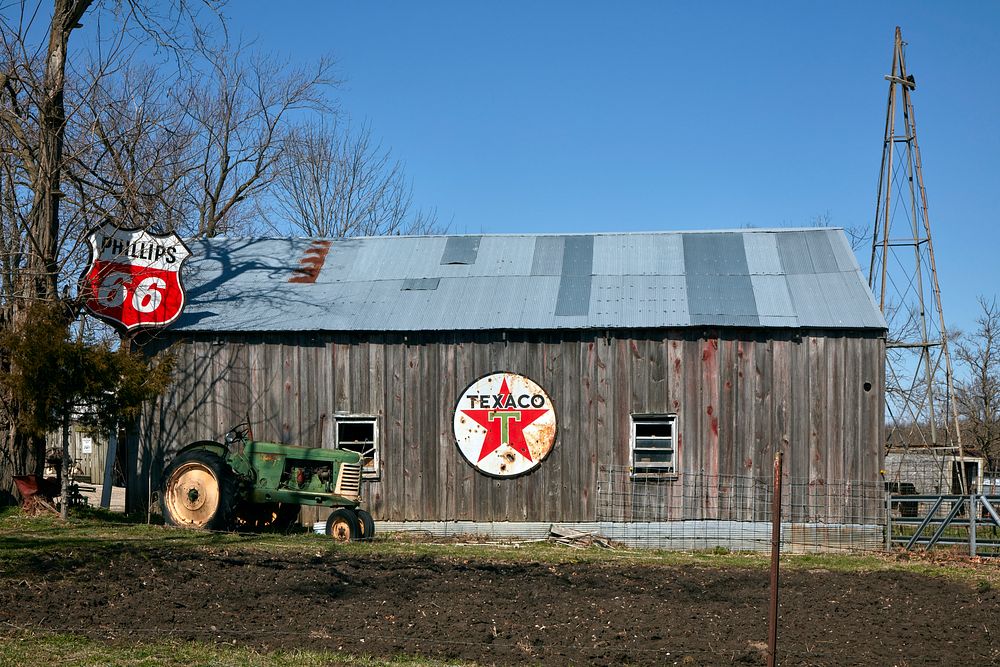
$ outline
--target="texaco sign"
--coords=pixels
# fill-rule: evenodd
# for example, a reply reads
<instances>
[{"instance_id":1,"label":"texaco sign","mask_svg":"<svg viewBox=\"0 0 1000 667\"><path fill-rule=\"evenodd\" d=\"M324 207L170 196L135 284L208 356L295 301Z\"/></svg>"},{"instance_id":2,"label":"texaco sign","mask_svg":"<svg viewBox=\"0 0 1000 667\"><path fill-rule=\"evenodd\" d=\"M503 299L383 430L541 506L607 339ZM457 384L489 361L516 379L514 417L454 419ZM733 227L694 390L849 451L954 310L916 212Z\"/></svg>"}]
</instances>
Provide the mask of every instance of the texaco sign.
<instances>
[{"instance_id":1,"label":"texaco sign","mask_svg":"<svg viewBox=\"0 0 1000 667\"><path fill-rule=\"evenodd\" d=\"M81 280L81 291L86 309L96 316L126 331L142 327L155 327L164 326L175 320L183 310L185 299L180 277L181 264L192 254L177 234L153 235L144 230L116 228L112 225L104 225L90 234L91 261Z\"/></svg>"},{"instance_id":2,"label":"texaco sign","mask_svg":"<svg viewBox=\"0 0 1000 667\"><path fill-rule=\"evenodd\" d=\"M549 397L543 389L529 378L513 373L497 372L475 380L460 396L454 413L454 432L457 445L464 458L478 470L486 475L502 478L515 477L535 470L551 451L555 443L557 422L555 410Z\"/></svg>"}]
</instances>

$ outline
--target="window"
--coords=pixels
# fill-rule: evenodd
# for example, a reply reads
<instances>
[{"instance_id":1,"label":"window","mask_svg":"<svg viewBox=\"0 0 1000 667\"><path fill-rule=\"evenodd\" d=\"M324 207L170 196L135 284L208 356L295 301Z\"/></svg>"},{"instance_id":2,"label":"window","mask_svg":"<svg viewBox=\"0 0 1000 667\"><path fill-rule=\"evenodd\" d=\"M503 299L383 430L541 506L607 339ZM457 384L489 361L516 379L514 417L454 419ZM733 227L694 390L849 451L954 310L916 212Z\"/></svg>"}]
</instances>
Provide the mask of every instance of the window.
<instances>
[{"instance_id":1,"label":"window","mask_svg":"<svg viewBox=\"0 0 1000 667\"><path fill-rule=\"evenodd\" d=\"M632 415L632 477L653 477L672 476L676 474L676 460L675 437L676 415Z\"/></svg>"},{"instance_id":2,"label":"window","mask_svg":"<svg viewBox=\"0 0 1000 667\"><path fill-rule=\"evenodd\" d=\"M337 448L356 452L362 455L363 479L379 479L380 463L378 447L378 432L376 419L372 417L338 417L336 425L337 437Z\"/></svg>"}]
</instances>

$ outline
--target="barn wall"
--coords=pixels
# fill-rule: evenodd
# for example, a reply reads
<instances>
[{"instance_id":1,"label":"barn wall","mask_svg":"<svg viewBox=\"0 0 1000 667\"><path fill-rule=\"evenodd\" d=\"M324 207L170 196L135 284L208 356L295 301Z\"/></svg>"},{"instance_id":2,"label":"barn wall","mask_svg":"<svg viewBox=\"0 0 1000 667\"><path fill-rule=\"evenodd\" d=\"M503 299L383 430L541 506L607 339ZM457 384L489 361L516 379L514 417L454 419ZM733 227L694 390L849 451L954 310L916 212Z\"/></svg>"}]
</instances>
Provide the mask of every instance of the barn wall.
<instances>
[{"instance_id":1,"label":"barn wall","mask_svg":"<svg viewBox=\"0 0 1000 667\"><path fill-rule=\"evenodd\" d=\"M776 447L786 452L786 478L810 481L790 502L809 507L808 488L846 480L878 483L883 441L884 341L877 333L710 332L660 331L515 333L373 334L275 334L199 336L176 342L176 383L163 399L146 409L132 451L132 499L145 499L148 481L156 488L163 464L177 448L197 439L218 438L231 426L250 417L256 439L332 447L334 413L377 415L381 437L382 479L366 483L366 504L378 520L594 521L597 513L597 480L600 467L629 465L630 413L677 413L679 474L716 480L735 475L768 481ZM558 415L558 438L553 451L537 471L513 480L497 480L478 473L461 458L450 429L457 396L477 377L500 370L524 374L545 388ZM690 518L724 518L729 485L712 480L684 511ZM816 503L829 503L829 494L818 493Z\"/></svg>"}]
</instances>

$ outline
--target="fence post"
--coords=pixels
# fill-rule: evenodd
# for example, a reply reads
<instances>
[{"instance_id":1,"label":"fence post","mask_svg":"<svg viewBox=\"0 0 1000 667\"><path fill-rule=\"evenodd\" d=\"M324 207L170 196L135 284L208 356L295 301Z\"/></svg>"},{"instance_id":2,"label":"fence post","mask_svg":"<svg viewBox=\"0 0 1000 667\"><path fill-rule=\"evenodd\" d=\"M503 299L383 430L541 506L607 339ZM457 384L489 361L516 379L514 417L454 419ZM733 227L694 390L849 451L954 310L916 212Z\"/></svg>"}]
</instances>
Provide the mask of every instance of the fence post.
<instances>
[{"instance_id":1,"label":"fence post","mask_svg":"<svg viewBox=\"0 0 1000 667\"><path fill-rule=\"evenodd\" d=\"M978 507L977 500L975 493L971 493L968 500L969 504L969 555L974 558L977 554L977 538L976 534L977 528L977 513Z\"/></svg>"},{"instance_id":2,"label":"fence post","mask_svg":"<svg viewBox=\"0 0 1000 667\"><path fill-rule=\"evenodd\" d=\"M885 497L886 522L885 537L885 547L886 551L891 551L892 547L892 509L891 505L892 497L891 491L885 490Z\"/></svg>"},{"instance_id":3,"label":"fence post","mask_svg":"<svg viewBox=\"0 0 1000 667\"><path fill-rule=\"evenodd\" d=\"M112 487L114 479L113 472L114 466L117 459L118 432L116 424L110 431L107 453L105 459L105 466L103 480L102 493L100 503L100 507L104 509L110 509L110 505L112 496Z\"/></svg>"},{"instance_id":4,"label":"fence post","mask_svg":"<svg viewBox=\"0 0 1000 667\"><path fill-rule=\"evenodd\" d=\"M771 585L769 615L769 625L767 667L773 667L777 664L776 659L778 612L778 601L781 519L782 463L782 452L778 451L775 455L773 471L772 518L771 558L770 581Z\"/></svg>"}]
</instances>

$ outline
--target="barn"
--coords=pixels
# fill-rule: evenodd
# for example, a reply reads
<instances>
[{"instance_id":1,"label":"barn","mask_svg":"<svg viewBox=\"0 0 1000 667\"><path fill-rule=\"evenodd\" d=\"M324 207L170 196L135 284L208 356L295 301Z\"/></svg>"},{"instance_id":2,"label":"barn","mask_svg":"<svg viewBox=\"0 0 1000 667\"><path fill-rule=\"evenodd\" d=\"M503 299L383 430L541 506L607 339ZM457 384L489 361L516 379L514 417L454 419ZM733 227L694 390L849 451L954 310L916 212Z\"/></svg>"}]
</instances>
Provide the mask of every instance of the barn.
<instances>
[{"instance_id":1,"label":"barn","mask_svg":"<svg viewBox=\"0 0 1000 667\"><path fill-rule=\"evenodd\" d=\"M191 441L220 436L248 416L257 439L361 451L364 456L364 503L383 527L530 533L563 523L583 529L666 525L731 526L765 521L774 452L784 452L786 518L796 523L849 525L876 523L884 503L881 480L886 326L842 229L809 228L647 233L473 235L334 239L205 239L194 242L184 277L189 303L180 319L145 343L151 354L170 349L176 358L175 385L144 411L129 446L129 503L134 510L152 499L165 463L178 448ZM305 508L303 521L321 520L323 509Z\"/></svg>"}]
</instances>

